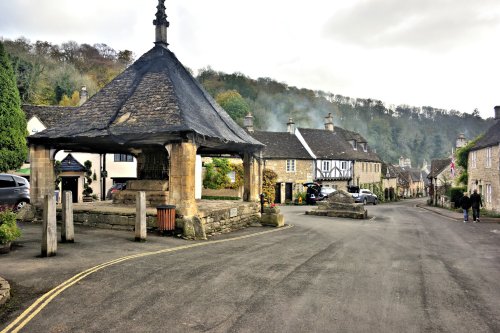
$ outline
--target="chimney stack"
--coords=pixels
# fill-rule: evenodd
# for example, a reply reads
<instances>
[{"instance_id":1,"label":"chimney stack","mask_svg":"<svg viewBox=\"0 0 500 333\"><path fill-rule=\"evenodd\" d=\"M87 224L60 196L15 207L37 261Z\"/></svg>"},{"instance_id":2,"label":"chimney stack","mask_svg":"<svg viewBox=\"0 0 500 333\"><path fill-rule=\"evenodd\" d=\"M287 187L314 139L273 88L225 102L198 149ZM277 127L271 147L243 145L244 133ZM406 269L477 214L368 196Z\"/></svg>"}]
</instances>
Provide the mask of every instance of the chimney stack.
<instances>
[{"instance_id":1,"label":"chimney stack","mask_svg":"<svg viewBox=\"0 0 500 333\"><path fill-rule=\"evenodd\" d=\"M80 97L79 106L80 106L86 102L88 98L88 94L86 86L82 86L80 92Z\"/></svg>"},{"instance_id":2,"label":"chimney stack","mask_svg":"<svg viewBox=\"0 0 500 333\"><path fill-rule=\"evenodd\" d=\"M253 117L249 112L246 117L244 119L244 127L249 133L253 133L254 132L253 121Z\"/></svg>"},{"instance_id":3,"label":"chimney stack","mask_svg":"<svg viewBox=\"0 0 500 333\"><path fill-rule=\"evenodd\" d=\"M500 118L500 106L496 106L494 107L495 113L495 120L499 120Z\"/></svg>"},{"instance_id":4,"label":"chimney stack","mask_svg":"<svg viewBox=\"0 0 500 333\"><path fill-rule=\"evenodd\" d=\"M291 134L295 134L295 123L293 122L293 118L289 118L289 120L287 124L287 132Z\"/></svg>"},{"instance_id":5,"label":"chimney stack","mask_svg":"<svg viewBox=\"0 0 500 333\"><path fill-rule=\"evenodd\" d=\"M325 130L329 131L334 132L334 127L333 118L330 112L326 118L325 116Z\"/></svg>"}]
</instances>

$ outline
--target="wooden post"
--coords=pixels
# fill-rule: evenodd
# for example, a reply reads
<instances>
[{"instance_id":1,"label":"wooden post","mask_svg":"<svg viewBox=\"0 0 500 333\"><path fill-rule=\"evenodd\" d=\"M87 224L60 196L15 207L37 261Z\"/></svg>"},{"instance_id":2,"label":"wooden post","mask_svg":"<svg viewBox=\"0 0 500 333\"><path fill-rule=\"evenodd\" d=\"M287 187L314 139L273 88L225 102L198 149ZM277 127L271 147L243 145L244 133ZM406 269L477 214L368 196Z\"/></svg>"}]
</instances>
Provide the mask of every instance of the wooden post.
<instances>
[{"instance_id":1,"label":"wooden post","mask_svg":"<svg viewBox=\"0 0 500 333\"><path fill-rule=\"evenodd\" d=\"M63 195L62 208L62 215L61 238L62 243L74 243L74 229L73 212L72 191L64 191Z\"/></svg>"},{"instance_id":2,"label":"wooden post","mask_svg":"<svg viewBox=\"0 0 500 333\"><path fill-rule=\"evenodd\" d=\"M136 196L136 210L135 233L135 241L141 242L146 241L147 232L146 227L146 196L144 191L139 191Z\"/></svg>"},{"instance_id":3,"label":"wooden post","mask_svg":"<svg viewBox=\"0 0 500 333\"><path fill-rule=\"evenodd\" d=\"M44 199L43 208L42 243L41 246L41 256L46 257L55 256L57 251L57 235L56 212L56 205L54 195L50 194L51 195L45 195Z\"/></svg>"}]
</instances>

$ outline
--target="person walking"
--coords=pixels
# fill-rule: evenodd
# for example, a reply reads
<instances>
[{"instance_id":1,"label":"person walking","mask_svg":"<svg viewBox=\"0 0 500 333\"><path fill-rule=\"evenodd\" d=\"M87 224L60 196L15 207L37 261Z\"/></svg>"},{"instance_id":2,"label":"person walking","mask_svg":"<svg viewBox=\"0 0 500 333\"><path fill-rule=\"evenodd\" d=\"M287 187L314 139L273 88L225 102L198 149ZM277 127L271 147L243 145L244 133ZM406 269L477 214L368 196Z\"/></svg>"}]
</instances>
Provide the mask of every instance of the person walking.
<instances>
[{"instance_id":1,"label":"person walking","mask_svg":"<svg viewBox=\"0 0 500 333\"><path fill-rule=\"evenodd\" d=\"M479 218L480 208L483 206L481 196L482 195L478 194L476 189L474 189L473 193L470 197L471 204L473 217L473 223L480 222Z\"/></svg>"},{"instance_id":2,"label":"person walking","mask_svg":"<svg viewBox=\"0 0 500 333\"><path fill-rule=\"evenodd\" d=\"M467 192L464 192L464 194L462 198L460 200L460 205L463 210L464 218L464 223L466 223L468 222L468 218L469 210L471 206L471 200L468 196Z\"/></svg>"}]
</instances>

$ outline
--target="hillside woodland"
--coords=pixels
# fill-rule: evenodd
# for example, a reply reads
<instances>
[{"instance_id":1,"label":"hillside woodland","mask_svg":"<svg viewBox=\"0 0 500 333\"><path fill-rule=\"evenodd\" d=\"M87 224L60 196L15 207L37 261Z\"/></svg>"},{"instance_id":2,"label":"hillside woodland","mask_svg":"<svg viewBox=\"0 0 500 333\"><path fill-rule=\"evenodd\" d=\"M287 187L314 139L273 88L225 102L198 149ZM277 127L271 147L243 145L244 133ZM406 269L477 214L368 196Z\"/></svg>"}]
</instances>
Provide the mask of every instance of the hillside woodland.
<instances>
[{"instance_id":1,"label":"hillside woodland","mask_svg":"<svg viewBox=\"0 0 500 333\"><path fill-rule=\"evenodd\" d=\"M478 110L468 113L434 108L430 106L417 107L406 105L388 106L379 100L370 98L354 98L335 93L294 87L270 78L252 79L241 73L226 74L208 67L198 70L197 79L238 124L243 124L243 119L250 111L254 117L255 130L285 131L288 118L292 117L297 127L324 128L324 117L331 113L334 117L334 125L358 132L366 138L369 144L386 162L397 163L400 156L409 157L414 167L421 166L425 159L429 164L431 159L449 156L459 134L464 133L467 139L474 139L487 128L487 120L480 118ZM49 105L77 105L80 86L86 86L90 96L94 94L128 66L133 60L134 55L129 50L117 51L104 44L78 44L72 41L58 45L39 41L32 43L23 37L14 41L4 40L5 48L12 60L22 103Z\"/></svg>"}]
</instances>

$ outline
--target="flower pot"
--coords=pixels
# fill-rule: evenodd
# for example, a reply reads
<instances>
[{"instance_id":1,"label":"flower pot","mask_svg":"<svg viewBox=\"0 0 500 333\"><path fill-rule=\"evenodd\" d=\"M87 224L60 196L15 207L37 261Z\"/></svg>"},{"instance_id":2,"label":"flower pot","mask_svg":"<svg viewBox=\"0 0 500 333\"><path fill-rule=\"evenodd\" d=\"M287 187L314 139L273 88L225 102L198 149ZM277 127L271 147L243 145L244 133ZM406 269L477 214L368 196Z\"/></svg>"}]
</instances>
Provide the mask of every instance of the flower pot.
<instances>
[{"instance_id":1,"label":"flower pot","mask_svg":"<svg viewBox=\"0 0 500 333\"><path fill-rule=\"evenodd\" d=\"M0 243L0 254L8 254L10 251L11 246L11 242L9 241L7 242Z\"/></svg>"}]
</instances>

